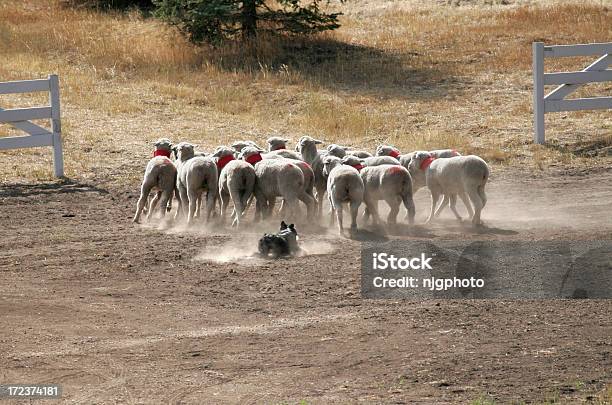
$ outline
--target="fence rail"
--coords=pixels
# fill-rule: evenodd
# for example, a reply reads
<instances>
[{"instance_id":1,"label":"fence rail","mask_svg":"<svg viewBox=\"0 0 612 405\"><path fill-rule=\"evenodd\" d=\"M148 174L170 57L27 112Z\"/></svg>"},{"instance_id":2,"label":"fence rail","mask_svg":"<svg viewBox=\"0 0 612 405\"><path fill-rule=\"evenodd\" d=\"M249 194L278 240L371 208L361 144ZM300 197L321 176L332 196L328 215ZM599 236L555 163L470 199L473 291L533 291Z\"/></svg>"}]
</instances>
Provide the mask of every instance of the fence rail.
<instances>
[{"instance_id":1,"label":"fence rail","mask_svg":"<svg viewBox=\"0 0 612 405\"><path fill-rule=\"evenodd\" d=\"M54 173L56 177L64 176L61 131L59 83L58 75L49 75L47 79L4 82L0 82L0 94L7 94L41 92L49 92L49 106L24 108L6 109L0 108L0 122L9 124L27 133L27 136L4 137L0 138L0 150L48 146L53 146L54 164ZM50 119L51 125L51 131L29 121L35 119Z\"/></svg>"},{"instance_id":2,"label":"fence rail","mask_svg":"<svg viewBox=\"0 0 612 405\"><path fill-rule=\"evenodd\" d=\"M546 46L540 42L534 42L532 47L533 57L533 76L534 84L533 93L534 115L534 141L542 145L545 141L545 127L544 114L551 112L608 109L612 109L612 97L599 97L568 99L563 99L579 88L582 84L612 81L612 70L606 69L612 61L612 42L604 43ZM544 73L544 58L557 57L594 56L592 55L604 55L581 71L573 72L566 72ZM545 95L544 85L560 85L547 95Z\"/></svg>"}]
</instances>

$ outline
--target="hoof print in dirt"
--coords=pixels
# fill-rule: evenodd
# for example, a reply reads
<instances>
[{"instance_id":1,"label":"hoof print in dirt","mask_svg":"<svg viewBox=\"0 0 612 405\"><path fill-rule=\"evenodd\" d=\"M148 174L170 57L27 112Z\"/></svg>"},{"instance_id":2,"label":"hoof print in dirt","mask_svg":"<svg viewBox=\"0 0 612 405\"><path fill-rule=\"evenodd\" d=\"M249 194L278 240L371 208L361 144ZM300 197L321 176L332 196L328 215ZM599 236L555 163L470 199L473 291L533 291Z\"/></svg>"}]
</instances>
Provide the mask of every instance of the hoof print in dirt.
<instances>
[{"instance_id":1,"label":"hoof print in dirt","mask_svg":"<svg viewBox=\"0 0 612 405\"><path fill-rule=\"evenodd\" d=\"M259 240L258 249L260 255L267 258L269 257L276 258L283 256L295 256L300 250L298 243L298 235L296 230L294 224L287 225L283 220L280 226L280 232L273 234L266 234Z\"/></svg>"}]
</instances>

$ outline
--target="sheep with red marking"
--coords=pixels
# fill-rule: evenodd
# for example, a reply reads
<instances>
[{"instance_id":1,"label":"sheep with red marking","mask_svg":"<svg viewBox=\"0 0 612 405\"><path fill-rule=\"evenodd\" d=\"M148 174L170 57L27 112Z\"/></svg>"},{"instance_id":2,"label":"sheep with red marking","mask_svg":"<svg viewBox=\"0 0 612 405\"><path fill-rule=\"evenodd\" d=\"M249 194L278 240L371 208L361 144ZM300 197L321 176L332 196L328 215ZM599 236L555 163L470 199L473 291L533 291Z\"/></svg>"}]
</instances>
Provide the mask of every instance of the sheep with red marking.
<instances>
[{"instance_id":1,"label":"sheep with red marking","mask_svg":"<svg viewBox=\"0 0 612 405\"><path fill-rule=\"evenodd\" d=\"M391 209L386 222L390 225L395 225L400 205L403 203L409 213L408 218L410 224L414 223L415 209L413 198L412 183L409 172L403 167L399 165L381 165L377 166L366 166L359 172L365 186L364 199L368 213L372 215L375 223L380 221L377 204L379 200L385 200Z\"/></svg>"},{"instance_id":2,"label":"sheep with red marking","mask_svg":"<svg viewBox=\"0 0 612 405\"><path fill-rule=\"evenodd\" d=\"M302 201L307 206L308 217L311 217L314 210L314 198L306 193L304 176L301 168L289 159L263 159L259 150L252 147L246 147L241 151L240 158L253 165L256 173L256 180L254 190L254 195L257 200L256 205L256 221L262 216L265 219L270 216L275 204L276 197L282 197L287 210L287 218L296 218L298 215L298 201Z\"/></svg>"},{"instance_id":3,"label":"sheep with red marking","mask_svg":"<svg viewBox=\"0 0 612 405\"><path fill-rule=\"evenodd\" d=\"M482 224L481 219L481 213L487 201L485 186L488 180L490 171L486 162L478 156L471 155L437 159L427 152L418 152L412 160L410 173L418 173L425 178L425 182L431 193L431 208L427 223L431 222L443 209L448 204L458 220L462 220L456 209L456 203L457 195L461 198L467 208L473 224L477 226ZM436 206L441 195L443 200L439 207Z\"/></svg>"},{"instance_id":4,"label":"sheep with red marking","mask_svg":"<svg viewBox=\"0 0 612 405\"><path fill-rule=\"evenodd\" d=\"M163 138L154 143L155 149L153 158L147 164L142 184L140 196L137 203L137 209L132 222L138 223L142 212L148 200L148 196L152 190L158 190L148 209L147 218L150 218L158 200L160 201L160 215L164 218L169 201L171 201L176 182L177 174L177 170L174 164L170 159L172 144L167 138Z\"/></svg>"},{"instance_id":5,"label":"sheep with red marking","mask_svg":"<svg viewBox=\"0 0 612 405\"><path fill-rule=\"evenodd\" d=\"M201 197L203 191L207 191L206 206L206 216L208 221L214 209L215 203L218 193L218 172L215 160L210 157L195 156L193 145L186 143L182 143L177 146L177 160L180 161L177 178L177 187L180 199L180 207L175 217L181 214L187 214L187 222L192 223L198 211L198 201Z\"/></svg>"},{"instance_id":6,"label":"sheep with red marking","mask_svg":"<svg viewBox=\"0 0 612 405\"><path fill-rule=\"evenodd\" d=\"M252 196L256 179L256 174L253 166L249 163L243 160L239 160L235 159L233 150L225 146L221 146L216 149L212 155L216 160L217 168L220 173L218 186L221 205L221 219L224 220L226 211L230 200L233 202L234 208L232 215L232 226L240 227L241 222L247 207L248 200Z\"/></svg>"},{"instance_id":7,"label":"sheep with red marking","mask_svg":"<svg viewBox=\"0 0 612 405\"><path fill-rule=\"evenodd\" d=\"M364 198L364 185L358 170L356 168L343 164L341 159L334 156L326 156L323 161L324 166L323 171L327 178L327 193L331 208L331 218L333 223L335 213L338 223L338 227L341 234L344 234L343 223L343 204L348 202L351 215L351 232L357 231L357 216L359 207L362 203Z\"/></svg>"},{"instance_id":8,"label":"sheep with red marking","mask_svg":"<svg viewBox=\"0 0 612 405\"><path fill-rule=\"evenodd\" d=\"M390 145L379 145L376 150L376 156L389 156L398 160L402 166L403 166L407 169L409 168L409 164L415 152L413 152L406 154L401 154L398 149Z\"/></svg>"}]
</instances>

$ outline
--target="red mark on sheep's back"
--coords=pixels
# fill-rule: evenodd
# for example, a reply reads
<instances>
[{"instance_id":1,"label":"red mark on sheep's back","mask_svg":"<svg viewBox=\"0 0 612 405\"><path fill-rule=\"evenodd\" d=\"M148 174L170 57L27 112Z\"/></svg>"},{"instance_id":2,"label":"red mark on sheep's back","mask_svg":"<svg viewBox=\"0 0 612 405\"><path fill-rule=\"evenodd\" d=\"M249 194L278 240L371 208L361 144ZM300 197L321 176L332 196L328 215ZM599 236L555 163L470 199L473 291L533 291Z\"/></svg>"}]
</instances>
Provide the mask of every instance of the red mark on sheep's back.
<instances>
[{"instance_id":1,"label":"red mark on sheep's back","mask_svg":"<svg viewBox=\"0 0 612 405\"><path fill-rule=\"evenodd\" d=\"M396 158L399 158L400 156L400 152L397 150L392 150L389 154L389 156Z\"/></svg>"},{"instance_id":2,"label":"red mark on sheep's back","mask_svg":"<svg viewBox=\"0 0 612 405\"><path fill-rule=\"evenodd\" d=\"M171 153L169 150L161 149L156 149L153 155L154 157L161 156L169 158Z\"/></svg>"},{"instance_id":3,"label":"red mark on sheep's back","mask_svg":"<svg viewBox=\"0 0 612 405\"><path fill-rule=\"evenodd\" d=\"M426 170L435 159L434 157L428 157L421 162L420 169L422 170Z\"/></svg>"},{"instance_id":4,"label":"red mark on sheep's back","mask_svg":"<svg viewBox=\"0 0 612 405\"><path fill-rule=\"evenodd\" d=\"M255 166L255 164L263 159L260 153L256 153L247 157L245 160L252 165Z\"/></svg>"},{"instance_id":5,"label":"red mark on sheep's back","mask_svg":"<svg viewBox=\"0 0 612 405\"><path fill-rule=\"evenodd\" d=\"M222 157L217 160L217 167L219 171L223 169L229 162L235 159L233 155L227 155L223 157Z\"/></svg>"},{"instance_id":6,"label":"red mark on sheep's back","mask_svg":"<svg viewBox=\"0 0 612 405\"><path fill-rule=\"evenodd\" d=\"M403 173L405 169L401 166L396 166L398 165L390 167L387 171L387 173L392 174L394 174Z\"/></svg>"}]
</instances>

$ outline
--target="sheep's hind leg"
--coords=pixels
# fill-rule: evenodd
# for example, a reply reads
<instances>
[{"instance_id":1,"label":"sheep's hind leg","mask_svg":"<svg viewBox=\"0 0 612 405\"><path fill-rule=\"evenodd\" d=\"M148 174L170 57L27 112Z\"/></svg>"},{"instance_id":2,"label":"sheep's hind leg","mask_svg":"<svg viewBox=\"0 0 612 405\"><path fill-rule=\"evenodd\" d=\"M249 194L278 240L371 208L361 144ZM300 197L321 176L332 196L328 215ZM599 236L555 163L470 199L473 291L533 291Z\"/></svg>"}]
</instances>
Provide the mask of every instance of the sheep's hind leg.
<instances>
[{"instance_id":1,"label":"sheep's hind leg","mask_svg":"<svg viewBox=\"0 0 612 405\"><path fill-rule=\"evenodd\" d=\"M458 195L454 194L449 197L450 199L450 207L451 209L458 221L462 222L463 219L462 218L459 214L456 208L457 196Z\"/></svg>"},{"instance_id":2,"label":"sheep's hind leg","mask_svg":"<svg viewBox=\"0 0 612 405\"><path fill-rule=\"evenodd\" d=\"M445 194L441 203L437 209L434 215L435 217L439 217L439 216L443 210L449 203L450 199L449 195Z\"/></svg>"},{"instance_id":3,"label":"sheep's hind leg","mask_svg":"<svg viewBox=\"0 0 612 405\"><path fill-rule=\"evenodd\" d=\"M149 206L147 212L147 221L151 218L153 211L155 208L160 198L161 198L162 192L160 189L153 197L149 203Z\"/></svg>"},{"instance_id":4,"label":"sheep's hind leg","mask_svg":"<svg viewBox=\"0 0 612 405\"><path fill-rule=\"evenodd\" d=\"M195 214L197 210L197 202L198 200L201 196L201 191L197 192L193 191L194 190L189 190L188 193L188 211L187 220L188 224L192 223L195 217Z\"/></svg>"},{"instance_id":5,"label":"sheep's hind leg","mask_svg":"<svg viewBox=\"0 0 612 405\"><path fill-rule=\"evenodd\" d=\"M465 192L463 192L459 194L459 196L466 208L468 212L469 219L472 219L474 214L474 212L472 208L472 206Z\"/></svg>"},{"instance_id":6,"label":"sheep's hind leg","mask_svg":"<svg viewBox=\"0 0 612 405\"><path fill-rule=\"evenodd\" d=\"M221 206L220 211L220 215L221 223L225 223L225 218L228 205L229 205L230 195L228 191L222 189L219 194ZM234 207L234 211L232 214L232 218L234 218L234 214L236 211Z\"/></svg>"},{"instance_id":7,"label":"sheep's hind leg","mask_svg":"<svg viewBox=\"0 0 612 405\"><path fill-rule=\"evenodd\" d=\"M164 218L166 213L168 202L171 201L172 197L172 190L168 191L165 191L158 193L160 205L160 218ZM153 209L152 207L151 210Z\"/></svg>"},{"instance_id":8,"label":"sheep's hind leg","mask_svg":"<svg viewBox=\"0 0 612 405\"><path fill-rule=\"evenodd\" d=\"M343 223L343 207L344 209L342 202L337 202L337 204L335 204L335 212L338 223L338 227L340 234L344 234Z\"/></svg>"},{"instance_id":9,"label":"sheep's hind leg","mask_svg":"<svg viewBox=\"0 0 612 405\"><path fill-rule=\"evenodd\" d=\"M426 219L426 223L431 223L434 217L434 216L440 195L441 194L437 191L431 190L431 207L430 214L427 220Z\"/></svg>"},{"instance_id":10,"label":"sheep's hind leg","mask_svg":"<svg viewBox=\"0 0 612 405\"><path fill-rule=\"evenodd\" d=\"M357 201L351 200L349 204L351 217L351 225L350 229L352 233L357 231L357 219L359 206L361 202Z\"/></svg>"},{"instance_id":11,"label":"sheep's hind leg","mask_svg":"<svg viewBox=\"0 0 612 405\"><path fill-rule=\"evenodd\" d=\"M387 218L387 225L391 226L396 224L397 222L397 215L398 215L401 203L401 198L398 196L393 196L386 199L385 200L389 206L390 207L390 211Z\"/></svg>"},{"instance_id":12,"label":"sheep's hind leg","mask_svg":"<svg viewBox=\"0 0 612 405\"><path fill-rule=\"evenodd\" d=\"M140 216L144 207L147 202L148 198L150 192L154 185L149 183L143 182L141 189L141 194L139 199L137 203L137 208L136 213L133 219L134 224L140 222Z\"/></svg>"},{"instance_id":13,"label":"sheep's hind leg","mask_svg":"<svg viewBox=\"0 0 612 405\"><path fill-rule=\"evenodd\" d=\"M473 225L477 226L481 225L481 218L480 220L481 212L483 207L483 203L478 191L474 189L468 192L470 199L474 206L474 215L472 219Z\"/></svg>"}]
</instances>

